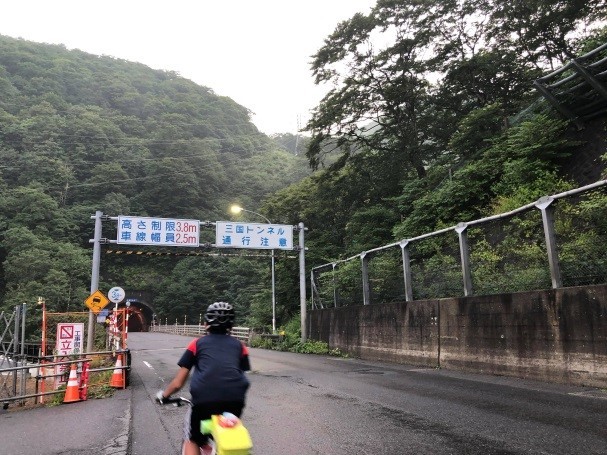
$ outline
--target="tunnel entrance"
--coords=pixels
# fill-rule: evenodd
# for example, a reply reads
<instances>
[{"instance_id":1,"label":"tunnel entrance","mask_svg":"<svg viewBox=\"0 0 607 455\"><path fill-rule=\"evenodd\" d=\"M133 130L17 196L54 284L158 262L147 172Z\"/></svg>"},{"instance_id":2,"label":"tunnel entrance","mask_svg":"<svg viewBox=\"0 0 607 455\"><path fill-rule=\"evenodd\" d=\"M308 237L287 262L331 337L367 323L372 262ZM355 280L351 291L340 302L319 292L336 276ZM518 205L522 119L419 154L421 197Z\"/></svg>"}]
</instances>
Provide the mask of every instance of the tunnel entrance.
<instances>
[{"instance_id":1,"label":"tunnel entrance","mask_svg":"<svg viewBox=\"0 0 607 455\"><path fill-rule=\"evenodd\" d=\"M154 317L154 310L151 304L151 296L149 292L143 291L133 291L131 292L127 292L124 300L118 304L118 309L123 309L128 308L128 332L148 332Z\"/></svg>"}]
</instances>

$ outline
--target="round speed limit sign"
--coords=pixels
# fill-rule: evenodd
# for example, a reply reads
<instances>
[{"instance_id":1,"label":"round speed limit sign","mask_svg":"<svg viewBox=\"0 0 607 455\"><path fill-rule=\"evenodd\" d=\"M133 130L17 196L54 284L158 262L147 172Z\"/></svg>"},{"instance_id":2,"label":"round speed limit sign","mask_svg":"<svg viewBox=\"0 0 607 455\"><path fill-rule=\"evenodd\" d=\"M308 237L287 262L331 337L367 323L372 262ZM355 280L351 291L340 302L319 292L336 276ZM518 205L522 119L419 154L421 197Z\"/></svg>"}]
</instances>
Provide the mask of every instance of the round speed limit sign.
<instances>
[{"instance_id":1,"label":"round speed limit sign","mask_svg":"<svg viewBox=\"0 0 607 455\"><path fill-rule=\"evenodd\" d=\"M120 287L114 287L109 290L108 295L108 299L112 302L117 304L118 303L122 301L125 297L125 291Z\"/></svg>"}]
</instances>

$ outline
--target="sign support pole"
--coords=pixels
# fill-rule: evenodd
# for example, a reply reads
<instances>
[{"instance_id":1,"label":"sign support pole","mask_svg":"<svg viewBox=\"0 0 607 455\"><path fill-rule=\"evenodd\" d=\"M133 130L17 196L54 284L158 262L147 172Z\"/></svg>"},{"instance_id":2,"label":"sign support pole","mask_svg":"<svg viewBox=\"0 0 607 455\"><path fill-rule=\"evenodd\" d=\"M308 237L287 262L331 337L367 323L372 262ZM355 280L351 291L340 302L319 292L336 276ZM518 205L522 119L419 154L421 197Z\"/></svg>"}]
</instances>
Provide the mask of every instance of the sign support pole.
<instances>
[{"instance_id":1,"label":"sign support pole","mask_svg":"<svg viewBox=\"0 0 607 455\"><path fill-rule=\"evenodd\" d=\"M299 230L299 271L300 293L301 328L301 340L304 344L307 340L307 332L306 321L307 317L306 312L306 285L305 262L304 227L304 223L300 222L298 226Z\"/></svg>"},{"instance_id":2,"label":"sign support pole","mask_svg":"<svg viewBox=\"0 0 607 455\"><path fill-rule=\"evenodd\" d=\"M91 294L98 290L101 249L102 221L103 212L97 210L94 217L95 221L94 239L89 242L93 242L93 254L91 280L91 286L90 290ZM95 315L92 310L89 310L86 351L87 353L94 352L93 344L94 342Z\"/></svg>"}]
</instances>

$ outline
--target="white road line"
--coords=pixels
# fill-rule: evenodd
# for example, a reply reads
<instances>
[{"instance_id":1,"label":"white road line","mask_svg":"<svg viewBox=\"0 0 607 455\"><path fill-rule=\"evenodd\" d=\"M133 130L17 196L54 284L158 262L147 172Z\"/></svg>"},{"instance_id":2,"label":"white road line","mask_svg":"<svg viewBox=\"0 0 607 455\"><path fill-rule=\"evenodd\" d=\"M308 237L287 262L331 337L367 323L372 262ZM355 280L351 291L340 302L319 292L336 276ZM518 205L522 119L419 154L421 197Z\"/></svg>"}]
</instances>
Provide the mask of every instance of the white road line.
<instances>
[{"instance_id":1,"label":"white road line","mask_svg":"<svg viewBox=\"0 0 607 455\"><path fill-rule=\"evenodd\" d=\"M146 361L143 361L143 362L148 368L153 370L154 369L152 365Z\"/></svg>"},{"instance_id":2,"label":"white road line","mask_svg":"<svg viewBox=\"0 0 607 455\"><path fill-rule=\"evenodd\" d=\"M600 390L591 390L593 391L588 391L576 392L568 393L568 395L570 395L588 398L596 398L600 399L607 400L607 395L604 391Z\"/></svg>"}]
</instances>

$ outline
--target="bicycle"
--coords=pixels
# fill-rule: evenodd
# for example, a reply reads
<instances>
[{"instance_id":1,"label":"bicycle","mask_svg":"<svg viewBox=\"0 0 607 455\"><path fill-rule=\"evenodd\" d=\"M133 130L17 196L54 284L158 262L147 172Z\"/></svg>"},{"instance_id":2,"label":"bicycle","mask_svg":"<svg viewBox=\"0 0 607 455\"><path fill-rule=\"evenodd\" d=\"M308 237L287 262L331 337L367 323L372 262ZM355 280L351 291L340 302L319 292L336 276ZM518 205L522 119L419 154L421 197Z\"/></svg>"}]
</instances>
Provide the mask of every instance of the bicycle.
<instances>
[{"instance_id":1,"label":"bicycle","mask_svg":"<svg viewBox=\"0 0 607 455\"><path fill-rule=\"evenodd\" d=\"M248 431L240 419L234 415L229 413L224 413L219 415L214 415L209 419L200 422L200 427L201 433L209 436L209 444L212 449L211 455L251 455L252 442ZM164 398L161 404L172 404L176 406L181 406L185 403L193 407L193 403L184 396ZM201 455L207 455L202 448L201 449Z\"/></svg>"}]
</instances>

